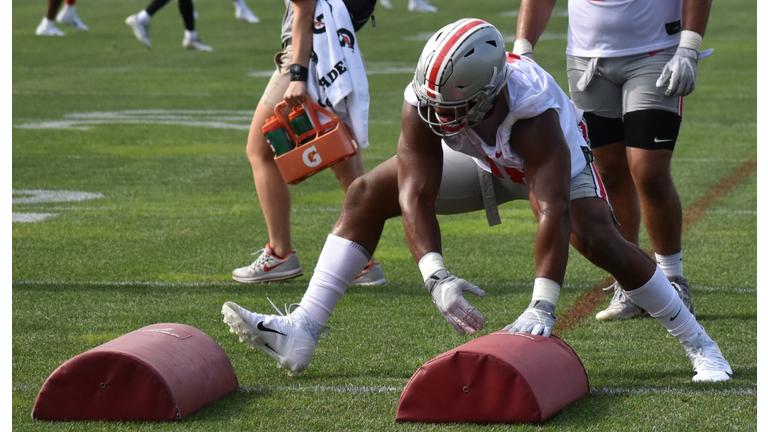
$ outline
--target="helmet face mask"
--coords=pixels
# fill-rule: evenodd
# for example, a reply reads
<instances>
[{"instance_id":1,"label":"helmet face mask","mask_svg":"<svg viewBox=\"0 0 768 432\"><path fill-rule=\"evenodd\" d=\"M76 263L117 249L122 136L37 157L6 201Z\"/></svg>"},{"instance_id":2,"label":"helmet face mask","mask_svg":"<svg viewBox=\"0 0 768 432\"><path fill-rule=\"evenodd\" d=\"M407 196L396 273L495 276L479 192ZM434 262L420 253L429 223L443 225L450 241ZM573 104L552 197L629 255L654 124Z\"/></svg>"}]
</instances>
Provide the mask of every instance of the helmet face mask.
<instances>
[{"instance_id":1,"label":"helmet face mask","mask_svg":"<svg viewBox=\"0 0 768 432\"><path fill-rule=\"evenodd\" d=\"M495 98L504 86L508 75L506 64L506 53L502 36L495 27L484 21L477 19L463 19L447 26L437 32L426 45L419 60L412 84L413 89L419 100L419 114L421 119L436 134L442 137L455 135L466 129L474 126L482 120L492 105Z\"/></svg>"}]
</instances>

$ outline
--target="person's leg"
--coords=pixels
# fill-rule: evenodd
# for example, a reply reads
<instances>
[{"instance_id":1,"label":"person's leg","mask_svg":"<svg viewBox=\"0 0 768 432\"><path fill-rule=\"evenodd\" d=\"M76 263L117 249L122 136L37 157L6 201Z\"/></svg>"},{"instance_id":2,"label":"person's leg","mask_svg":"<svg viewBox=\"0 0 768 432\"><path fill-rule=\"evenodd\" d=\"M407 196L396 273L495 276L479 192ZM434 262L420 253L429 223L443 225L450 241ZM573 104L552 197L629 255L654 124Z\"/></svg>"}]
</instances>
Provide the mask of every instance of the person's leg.
<instances>
[{"instance_id":1,"label":"person's leg","mask_svg":"<svg viewBox=\"0 0 768 432\"><path fill-rule=\"evenodd\" d=\"M591 113L585 113L584 117L588 124L589 135L594 156L594 162L605 187L619 225L617 229L624 238L634 244L639 244L639 230L641 219L641 213L639 199L629 166L627 151L624 140L624 126L621 118L610 118Z\"/></svg>"},{"instance_id":2,"label":"person's leg","mask_svg":"<svg viewBox=\"0 0 768 432\"><path fill-rule=\"evenodd\" d=\"M343 190L346 192L348 188L352 183L355 180L365 174L365 170L361 153L358 149L358 152L353 156L343 161L336 164L331 167Z\"/></svg>"},{"instance_id":3,"label":"person's leg","mask_svg":"<svg viewBox=\"0 0 768 432\"><path fill-rule=\"evenodd\" d=\"M48 0L47 5L45 16L49 20L53 21L62 3L62 0Z\"/></svg>"},{"instance_id":4,"label":"person's leg","mask_svg":"<svg viewBox=\"0 0 768 432\"><path fill-rule=\"evenodd\" d=\"M644 222L654 251L662 255L668 255L681 252L682 208L671 174L671 164L673 149L680 123L680 117L673 113L661 111L641 111L626 114L627 128L640 135L627 140L629 144L627 148L630 169L639 194ZM656 134L663 135L668 134L674 138L663 147L654 144ZM664 131L659 129L659 124L668 124Z\"/></svg>"},{"instance_id":5,"label":"person's leg","mask_svg":"<svg viewBox=\"0 0 768 432\"><path fill-rule=\"evenodd\" d=\"M183 20L185 30L189 32L195 32L194 6L193 5L192 0L178 0L178 4L179 10Z\"/></svg>"},{"instance_id":6,"label":"person's leg","mask_svg":"<svg viewBox=\"0 0 768 432\"><path fill-rule=\"evenodd\" d=\"M263 216L267 226L269 241L273 251L282 258L292 252L290 221L291 198L289 187L285 182L274 160L274 154L261 129L267 119L274 115L274 109L260 102L254 115L247 141L246 151L253 173L254 182ZM279 88L274 90L279 92Z\"/></svg>"},{"instance_id":7,"label":"person's leg","mask_svg":"<svg viewBox=\"0 0 768 432\"><path fill-rule=\"evenodd\" d=\"M42 20L36 29L35 34L39 36L63 36L66 34L54 26L54 20L57 12L63 0L48 0L45 14Z\"/></svg>"},{"instance_id":8,"label":"person's leg","mask_svg":"<svg viewBox=\"0 0 768 432\"><path fill-rule=\"evenodd\" d=\"M321 324L325 324L337 303L356 278L371 259L380 239L386 220L400 214L398 198L397 171L396 159L392 157L367 174L359 178L348 188L341 214L323 248L306 292L299 306L306 310L312 318Z\"/></svg>"},{"instance_id":9,"label":"person's leg","mask_svg":"<svg viewBox=\"0 0 768 432\"><path fill-rule=\"evenodd\" d=\"M161 9L168 3L171 1L169 0L152 0L146 8L144 9L149 16L154 16L155 13Z\"/></svg>"},{"instance_id":10,"label":"person's leg","mask_svg":"<svg viewBox=\"0 0 768 432\"><path fill-rule=\"evenodd\" d=\"M222 309L225 321L241 340L267 353L292 374L300 373L306 368L311 359L320 337L328 328L325 323L346 290L367 263L376 247L386 219L399 214L396 162L393 158L354 182L348 189L341 215L323 248L308 288L298 307L286 315L266 315L252 312L232 302L226 302Z\"/></svg>"},{"instance_id":11,"label":"person's leg","mask_svg":"<svg viewBox=\"0 0 768 432\"><path fill-rule=\"evenodd\" d=\"M637 246L625 240L614 228L609 206L606 202L598 198L584 198L571 201L571 222L572 232L571 241L574 247L594 264L612 274L621 285L632 302L645 310L682 343L694 367L695 372L694 381L720 381L729 380L733 372L715 343L682 302L678 293L652 258Z\"/></svg>"},{"instance_id":12,"label":"person's leg","mask_svg":"<svg viewBox=\"0 0 768 432\"><path fill-rule=\"evenodd\" d=\"M254 113L246 145L246 153L252 169L254 183L263 217L267 226L268 242L266 247L255 254L260 255L251 265L233 270L233 278L241 282L260 282L285 279L303 274L295 252L292 248L290 211L291 207L291 197L290 192L274 160L274 154L262 131L265 121L274 115L274 107L283 100L283 96L290 82L290 64L293 49L289 46L275 56L276 71L271 78Z\"/></svg>"},{"instance_id":13,"label":"person's leg","mask_svg":"<svg viewBox=\"0 0 768 432\"><path fill-rule=\"evenodd\" d=\"M681 124L683 100L679 97L671 98L665 96L663 90L656 87L655 82L660 72L674 53L674 47L656 54L639 56L627 64L627 80L624 85L624 121L629 165L640 200L642 211L642 218L658 263L677 290L689 310L694 313L687 279L683 276L682 253L682 206L672 178L671 162Z\"/></svg>"}]
</instances>

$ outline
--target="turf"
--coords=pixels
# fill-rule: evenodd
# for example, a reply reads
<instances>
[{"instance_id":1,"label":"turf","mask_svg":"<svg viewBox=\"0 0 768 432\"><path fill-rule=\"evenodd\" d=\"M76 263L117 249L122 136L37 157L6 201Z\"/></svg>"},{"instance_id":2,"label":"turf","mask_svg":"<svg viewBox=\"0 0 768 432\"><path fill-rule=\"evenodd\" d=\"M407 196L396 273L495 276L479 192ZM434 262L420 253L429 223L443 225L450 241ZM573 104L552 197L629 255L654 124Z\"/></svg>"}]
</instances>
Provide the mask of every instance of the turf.
<instances>
[{"instance_id":1,"label":"turf","mask_svg":"<svg viewBox=\"0 0 768 432\"><path fill-rule=\"evenodd\" d=\"M306 275L287 283L241 285L230 280L231 269L250 263L252 253L268 241L244 150L250 118L273 66L283 8L281 2L248 2L261 24L235 22L232 6L225 0L196 0L198 34L215 50L209 54L182 50L182 22L172 2L151 21L152 51L140 44L122 21L145 4L121 0L78 3L78 14L91 28L88 34L64 27L66 38L36 37L33 32L44 10L44 2L12 1L12 183L15 214L56 214L36 223L12 223L12 395L9 416L14 430L406 430L756 430L757 418L757 171L744 163L757 156L757 30L755 1L715 2L703 46L715 48L715 54L700 63L697 90L687 100L672 172L688 218L684 238L685 264L699 320L719 343L736 376L725 384L693 384L691 367L679 345L652 319L600 324L589 316L557 334L577 351L589 375L591 393L542 425L455 425L401 424L394 421L399 394L419 365L469 340L454 333L430 302L406 245L400 220L389 221L376 254L390 283L380 288L351 288L330 319L331 335L321 342L309 369L301 377L289 378L270 358L239 343L221 321L221 304L228 299L258 311L271 311L267 296L280 304L300 301L325 238L338 215L344 195L330 172L324 172L293 188L293 245L299 253ZM158 322L182 322L204 331L221 344L232 363L241 388L176 424L84 422L60 423L33 421L29 413L46 378L65 360L134 330ZM368 169L394 155L402 93L427 36L450 21L469 16L486 19L500 28L512 46L518 1L467 2L434 0L438 14L407 13L405 0L398 0L394 10L376 10L376 27L367 26L358 35L368 68L371 73L371 147L362 153ZM532 242L536 227L526 202L501 207L502 226L488 227L481 213L440 218L446 263L451 271L480 285L489 295L471 301L489 318L483 336L511 322L528 303L534 270ZM557 313L567 315L606 274L573 252ZM566 89L564 57L566 18L556 13L536 51L536 58ZM20 203L36 190L81 191L104 196L86 201ZM719 187L732 173L742 171L745 175L728 189ZM693 218L693 208L703 201L706 206ZM641 234L641 246L649 248L646 234Z\"/></svg>"}]
</instances>

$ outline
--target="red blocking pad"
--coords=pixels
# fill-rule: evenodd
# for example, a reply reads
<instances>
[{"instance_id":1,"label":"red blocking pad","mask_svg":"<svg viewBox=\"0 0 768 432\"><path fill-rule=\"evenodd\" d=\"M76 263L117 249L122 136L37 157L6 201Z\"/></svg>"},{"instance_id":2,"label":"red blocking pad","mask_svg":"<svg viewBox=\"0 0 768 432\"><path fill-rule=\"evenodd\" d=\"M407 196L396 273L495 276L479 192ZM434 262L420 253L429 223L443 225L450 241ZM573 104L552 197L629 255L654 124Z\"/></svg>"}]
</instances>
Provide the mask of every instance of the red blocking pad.
<instances>
[{"instance_id":1,"label":"red blocking pad","mask_svg":"<svg viewBox=\"0 0 768 432\"><path fill-rule=\"evenodd\" d=\"M396 417L397 421L444 423L460 422L475 423L535 423L547 420L575 401L589 394L588 376L578 356L565 342L554 336L548 338L528 334L499 331L492 334L477 338L438 356L420 367L408 382L400 398Z\"/></svg>"},{"instance_id":2,"label":"red blocking pad","mask_svg":"<svg viewBox=\"0 0 768 432\"><path fill-rule=\"evenodd\" d=\"M32 413L33 419L42 420L172 421L183 419L205 405L237 389L238 385L231 363L219 344L205 333L191 326L174 323L160 323L138 329L76 356L59 366L46 381L38 394Z\"/></svg>"}]
</instances>

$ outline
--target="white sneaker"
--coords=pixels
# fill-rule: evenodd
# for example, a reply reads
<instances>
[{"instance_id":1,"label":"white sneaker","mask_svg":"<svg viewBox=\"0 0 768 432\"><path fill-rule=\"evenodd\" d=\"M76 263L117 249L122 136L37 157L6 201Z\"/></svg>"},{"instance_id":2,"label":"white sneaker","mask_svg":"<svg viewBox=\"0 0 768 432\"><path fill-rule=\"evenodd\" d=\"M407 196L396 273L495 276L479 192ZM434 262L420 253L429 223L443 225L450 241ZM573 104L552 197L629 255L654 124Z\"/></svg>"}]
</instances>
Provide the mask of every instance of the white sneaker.
<instances>
[{"instance_id":1,"label":"white sneaker","mask_svg":"<svg viewBox=\"0 0 768 432\"><path fill-rule=\"evenodd\" d=\"M412 12L419 12L432 13L437 12L437 8L428 3L426 0L409 0L408 10Z\"/></svg>"},{"instance_id":2,"label":"white sneaker","mask_svg":"<svg viewBox=\"0 0 768 432\"><path fill-rule=\"evenodd\" d=\"M608 307L604 310L597 313L595 318L598 320L625 319L630 319L642 316L647 314L646 311L635 304L627 297L626 293L616 281L615 283L604 289L605 291L614 289L614 295Z\"/></svg>"},{"instance_id":3,"label":"white sneaker","mask_svg":"<svg viewBox=\"0 0 768 432\"><path fill-rule=\"evenodd\" d=\"M137 13L126 18L125 23L131 27L133 31L136 38L141 42L148 48L151 48L151 42L148 35L148 24L143 24L138 18Z\"/></svg>"},{"instance_id":4,"label":"white sneaker","mask_svg":"<svg viewBox=\"0 0 768 432\"><path fill-rule=\"evenodd\" d=\"M251 265L235 269L232 273L233 279L239 282L248 283L253 283L283 280L301 276L303 272L295 251L291 251L286 257L280 258L275 255L270 245L252 254L259 256Z\"/></svg>"},{"instance_id":5,"label":"white sneaker","mask_svg":"<svg viewBox=\"0 0 768 432\"><path fill-rule=\"evenodd\" d=\"M687 355L692 362L695 374L692 381L697 382L704 382L725 381L730 380L733 374L730 366L723 356L717 344L710 338L706 332L703 331L697 334L697 340L690 342L687 341L682 343L686 351Z\"/></svg>"},{"instance_id":6,"label":"white sneaker","mask_svg":"<svg viewBox=\"0 0 768 432\"><path fill-rule=\"evenodd\" d=\"M182 44L184 48L192 50L201 51L213 51L213 48L203 43L198 37L190 38L185 37Z\"/></svg>"},{"instance_id":7,"label":"white sneaker","mask_svg":"<svg viewBox=\"0 0 768 432\"><path fill-rule=\"evenodd\" d=\"M317 346L319 340L328 327L315 322L301 308L287 315L264 315L252 312L232 302L226 302L222 308L225 323L229 325L231 332L237 334L241 342L246 342L253 348L259 348L277 361L279 367L287 369L290 375L297 375L305 370L310 361Z\"/></svg>"},{"instance_id":8,"label":"white sneaker","mask_svg":"<svg viewBox=\"0 0 768 432\"><path fill-rule=\"evenodd\" d=\"M256 16L253 13L247 6L244 1L241 0L234 2L235 10L235 15L236 19L250 23L259 23L260 19Z\"/></svg>"},{"instance_id":9,"label":"white sneaker","mask_svg":"<svg viewBox=\"0 0 768 432\"><path fill-rule=\"evenodd\" d=\"M61 24L69 25L81 31L87 31L89 30L88 26L83 23L76 13L74 5L70 6L65 4L64 8L61 10L56 18L56 21Z\"/></svg>"},{"instance_id":10,"label":"white sneaker","mask_svg":"<svg viewBox=\"0 0 768 432\"><path fill-rule=\"evenodd\" d=\"M48 18L43 18L42 22L38 26L36 29L35 34L39 36L65 36L65 33L58 29L55 25L53 21L46 19Z\"/></svg>"},{"instance_id":11,"label":"white sneaker","mask_svg":"<svg viewBox=\"0 0 768 432\"><path fill-rule=\"evenodd\" d=\"M380 5L386 9L387 9L391 10L393 7L391 1L392 0L380 0L379 3Z\"/></svg>"},{"instance_id":12,"label":"white sneaker","mask_svg":"<svg viewBox=\"0 0 768 432\"><path fill-rule=\"evenodd\" d=\"M354 285L365 286L384 285L386 282L381 266L377 261L365 267L352 283Z\"/></svg>"}]
</instances>

